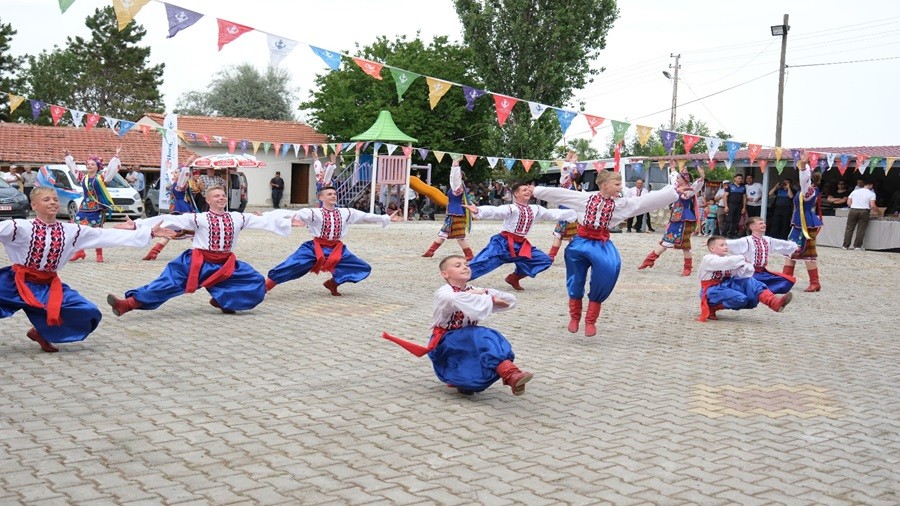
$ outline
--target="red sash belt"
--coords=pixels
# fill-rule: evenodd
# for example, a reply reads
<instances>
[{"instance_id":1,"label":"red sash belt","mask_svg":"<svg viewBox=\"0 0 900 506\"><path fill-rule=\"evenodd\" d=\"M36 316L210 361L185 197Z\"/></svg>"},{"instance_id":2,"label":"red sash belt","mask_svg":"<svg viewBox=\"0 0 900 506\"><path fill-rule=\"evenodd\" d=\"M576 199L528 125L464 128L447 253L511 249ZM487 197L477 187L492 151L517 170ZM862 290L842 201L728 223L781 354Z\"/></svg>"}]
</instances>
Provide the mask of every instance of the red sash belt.
<instances>
[{"instance_id":1,"label":"red sash belt","mask_svg":"<svg viewBox=\"0 0 900 506\"><path fill-rule=\"evenodd\" d=\"M386 332L383 332L382 337L397 344L418 357L421 357L425 355L436 348L447 331L447 330L442 327L433 327L432 331L432 335L428 343L425 347L392 335Z\"/></svg>"},{"instance_id":2,"label":"red sash belt","mask_svg":"<svg viewBox=\"0 0 900 506\"><path fill-rule=\"evenodd\" d=\"M715 286L721 284L722 280L701 280L701 313L698 321L706 322L710 314L711 314L707 298L707 291L709 287Z\"/></svg>"},{"instance_id":3,"label":"red sash belt","mask_svg":"<svg viewBox=\"0 0 900 506\"><path fill-rule=\"evenodd\" d=\"M35 308L46 309L47 313L47 325L58 326L62 324L60 313L63 296L62 284L56 272L40 271L17 263L12 266L16 288L23 301L28 305ZM46 306L36 299L33 293L25 281L45 285L50 285L48 301Z\"/></svg>"},{"instance_id":4,"label":"red sash belt","mask_svg":"<svg viewBox=\"0 0 900 506\"><path fill-rule=\"evenodd\" d=\"M227 279L234 273L236 261L236 257L233 252L229 251L218 252L194 248L192 252L188 278L185 290L185 293L193 293L199 288L208 288L217 284ZM204 262L212 263L222 265L222 267L211 275L201 283L199 281L200 271Z\"/></svg>"},{"instance_id":5,"label":"red sash belt","mask_svg":"<svg viewBox=\"0 0 900 506\"><path fill-rule=\"evenodd\" d=\"M507 239L507 244L510 256L514 258L517 256L532 259L532 246L525 236L502 230L501 235ZM514 246L517 243L521 244L520 250L518 254L516 254Z\"/></svg>"},{"instance_id":6,"label":"red sash belt","mask_svg":"<svg viewBox=\"0 0 900 506\"><path fill-rule=\"evenodd\" d=\"M610 235L608 228L589 228L579 224L577 228L577 235L585 238L594 240L609 241Z\"/></svg>"},{"instance_id":7,"label":"red sash belt","mask_svg":"<svg viewBox=\"0 0 900 506\"><path fill-rule=\"evenodd\" d=\"M758 266L754 268L756 273L767 272L772 275L784 278L786 280L792 283L796 283L796 277L788 275L780 272L776 272L770 271L765 267L758 267Z\"/></svg>"},{"instance_id":8,"label":"red sash belt","mask_svg":"<svg viewBox=\"0 0 900 506\"><path fill-rule=\"evenodd\" d=\"M320 238L313 238L314 250L316 257L316 262L310 271L317 274L320 272L333 272L342 257L343 249L343 243L339 240L328 240ZM323 247L332 248L332 251L326 259L322 249Z\"/></svg>"}]
</instances>

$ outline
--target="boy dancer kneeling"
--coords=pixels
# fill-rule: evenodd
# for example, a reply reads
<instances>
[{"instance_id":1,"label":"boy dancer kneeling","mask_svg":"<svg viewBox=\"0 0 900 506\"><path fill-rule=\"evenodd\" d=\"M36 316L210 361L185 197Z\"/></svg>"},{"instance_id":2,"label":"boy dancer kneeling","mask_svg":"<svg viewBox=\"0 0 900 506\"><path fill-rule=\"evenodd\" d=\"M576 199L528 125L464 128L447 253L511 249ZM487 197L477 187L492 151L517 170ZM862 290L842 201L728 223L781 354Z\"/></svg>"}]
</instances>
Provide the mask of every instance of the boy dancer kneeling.
<instances>
[{"instance_id":1,"label":"boy dancer kneeling","mask_svg":"<svg viewBox=\"0 0 900 506\"><path fill-rule=\"evenodd\" d=\"M431 338L426 348L383 332L383 337L398 344L417 356L430 355L437 378L462 393L468 395L485 390L500 378L506 386L510 386L514 395L523 395L526 383L534 376L529 372L523 372L513 363L515 356L507 339L498 332L490 328L478 326L478 322L488 317L492 312L512 309L517 299L511 294L491 289L478 288L467 285L472 275L464 256L453 255L444 258L440 264L441 275L448 283L435 291L433 327Z\"/></svg>"},{"instance_id":2,"label":"boy dancer kneeling","mask_svg":"<svg viewBox=\"0 0 900 506\"><path fill-rule=\"evenodd\" d=\"M791 292L779 298L761 282L753 278L754 266L739 255L728 255L728 247L725 237L713 236L707 242L707 247L711 253L703 257L700 265L701 293L701 314L698 320L704 322L708 319L717 320L716 311L723 309L741 310L755 308L760 302L777 312L781 312L792 299Z\"/></svg>"}]
</instances>

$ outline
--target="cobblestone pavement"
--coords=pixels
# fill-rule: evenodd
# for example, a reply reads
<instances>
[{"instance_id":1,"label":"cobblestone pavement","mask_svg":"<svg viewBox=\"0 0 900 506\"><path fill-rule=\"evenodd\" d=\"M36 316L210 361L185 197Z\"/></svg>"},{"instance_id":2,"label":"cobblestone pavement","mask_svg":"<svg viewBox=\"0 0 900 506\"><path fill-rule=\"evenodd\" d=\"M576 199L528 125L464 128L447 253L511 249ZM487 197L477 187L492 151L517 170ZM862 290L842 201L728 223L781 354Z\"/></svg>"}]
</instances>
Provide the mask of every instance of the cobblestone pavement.
<instances>
[{"instance_id":1,"label":"cobblestone pavement","mask_svg":"<svg viewBox=\"0 0 900 506\"><path fill-rule=\"evenodd\" d=\"M22 312L4 320L0 354L0 503L391 504L689 504L897 504L900 463L900 345L897 338L898 254L821 249L822 293L805 294L806 274L798 268L800 290L782 315L766 309L722 313L719 322L697 323L699 281L680 277L680 255L668 252L647 272L635 269L660 234L614 234L624 262L617 288L604 306L595 338L568 334L562 260L536 279L524 279L518 307L487 322L510 338L522 368L536 373L524 396L516 398L501 384L468 398L437 382L427 358L418 359L379 337L383 329L425 343L433 292L440 284L436 259L421 259L440 223L418 223L353 227L347 246L374 266L373 276L359 284L342 286L343 298L331 298L316 275L278 286L257 309L231 316L220 314L201 293L176 298L155 311L135 311L117 319L103 302L106 296L149 282L187 243L172 243L156 262L139 262L144 250L108 249L105 263L79 262L64 269L62 279L101 307L105 319L87 341L62 346L61 353L46 354L24 336L30 325ZM237 254L265 274L307 238L303 229L287 239L255 230L242 235ZM499 224L477 222L471 244L479 249ZM503 289L507 266L483 278L479 284ZM551 223L535 228L532 242L547 250ZM459 252L456 244L446 243L437 256Z\"/></svg>"}]
</instances>

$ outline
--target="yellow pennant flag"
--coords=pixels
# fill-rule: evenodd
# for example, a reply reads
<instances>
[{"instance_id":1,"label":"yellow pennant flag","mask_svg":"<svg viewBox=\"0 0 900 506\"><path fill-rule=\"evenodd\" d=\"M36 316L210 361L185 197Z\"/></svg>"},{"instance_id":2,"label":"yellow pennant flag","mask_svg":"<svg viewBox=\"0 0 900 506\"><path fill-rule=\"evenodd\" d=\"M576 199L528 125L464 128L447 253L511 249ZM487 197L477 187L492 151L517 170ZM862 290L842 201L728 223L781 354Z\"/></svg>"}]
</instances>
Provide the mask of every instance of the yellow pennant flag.
<instances>
[{"instance_id":1,"label":"yellow pennant flag","mask_svg":"<svg viewBox=\"0 0 900 506\"><path fill-rule=\"evenodd\" d=\"M256 155L257 152L261 143L260 141L251 141L252 146L254 155Z\"/></svg>"},{"instance_id":2,"label":"yellow pennant flag","mask_svg":"<svg viewBox=\"0 0 900 506\"><path fill-rule=\"evenodd\" d=\"M780 162L783 149L782 147L774 147L775 159L775 160Z\"/></svg>"},{"instance_id":3,"label":"yellow pennant flag","mask_svg":"<svg viewBox=\"0 0 900 506\"><path fill-rule=\"evenodd\" d=\"M321 145L323 148L323 154L324 156L328 156L329 148L329 144L325 143L321 144Z\"/></svg>"},{"instance_id":4,"label":"yellow pennant flag","mask_svg":"<svg viewBox=\"0 0 900 506\"><path fill-rule=\"evenodd\" d=\"M885 160L885 166L884 170L886 175L888 174L891 169L893 164L897 159L897 157L887 157Z\"/></svg>"},{"instance_id":5,"label":"yellow pennant flag","mask_svg":"<svg viewBox=\"0 0 900 506\"><path fill-rule=\"evenodd\" d=\"M12 114L17 108L25 99L25 97L11 94L8 94L9 100L10 114Z\"/></svg>"},{"instance_id":6,"label":"yellow pennant flag","mask_svg":"<svg viewBox=\"0 0 900 506\"><path fill-rule=\"evenodd\" d=\"M426 81L429 89L429 100L431 109L434 109L443 96L450 90L452 86L450 82L443 81L430 77L426 77Z\"/></svg>"},{"instance_id":7,"label":"yellow pennant flag","mask_svg":"<svg viewBox=\"0 0 900 506\"><path fill-rule=\"evenodd\" d=\"M562 169L563 165L564 167L565 161L561 159L556 159L558 160L555 160L556 165L561 169Z\"/></svg>"},{"instance_id":8,"label":"yellow pennant flag","mask_svg":"<svg viewBox=\"0 0 900 506\"><path fill-rule=\"evenodd\" d=\"M669 161L663 160L658 160L659 168L662 170L664 170L668 162Z\"/></svg>"},{"instance_id":9,"label":"yellow pennant flag","mask_svg":"<svg viewBox=\"0 0 900 506\"><path fill-rule=\"evenodd\" d=\"M639 144L643 147L648 141L651 135L652 131L652 127L641 125L636 126L637 131Z\"/></svg>"},{"instance_id":10,"label":"yellow pennant flag","mask_svg":"<svg viewBox=\"0 0 900 506\"><path fill-rule=\"evenodd\" d=\"M145 5L150 1L148 0L112 0L113 7L118 21L118 27L119 31L123 30L131 21L142 8Z\"/></svg>"},{"instance_id":11,"label":"yellow pennant flag","mask_svg":"<svg viewBox=\"0 0 900 506\"><path fill-rule=\"evenodd\" d=\"M683 160L679 160L676 162L677 164L678 171L681 172L686 164L687 160L681 159Z\"/></svg>"},{"instance_id":12,"label":"yellow pennant flag","mask_svg":"<svg viewBox=\"0 0 900 506\"><path fill-rule=\"evenodd\" d=\"M438 162L440 163L446 152L440 151L435 150L431 152L435 155L435 156Z\"/></svg>"}]
</instances>

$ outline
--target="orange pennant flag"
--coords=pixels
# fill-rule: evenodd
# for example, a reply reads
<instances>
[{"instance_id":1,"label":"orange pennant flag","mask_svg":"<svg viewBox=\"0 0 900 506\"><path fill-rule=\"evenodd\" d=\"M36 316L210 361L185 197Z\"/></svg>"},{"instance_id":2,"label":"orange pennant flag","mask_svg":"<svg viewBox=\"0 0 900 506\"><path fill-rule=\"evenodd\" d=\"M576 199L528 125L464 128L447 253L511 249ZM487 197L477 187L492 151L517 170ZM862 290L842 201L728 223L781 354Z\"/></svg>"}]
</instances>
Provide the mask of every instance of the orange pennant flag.
<instances>
[{"instance_id":1,"label":"orange pennant flag","mask_svg":"<svg viewBox=\"0 0 900 506\"><path fill-rule=\"evenodd\" d=\"M475 163L477 160L478 156L476 155L466 154L465 157L467 161L471 167L474 167Z\"/></svg>"},{"instance_id":2,"label":"orange pennant flag","mask_svg":"<svg viewBox=\"0 0 900 506\"><path fill-rule=\"evenodd\" d=\"M452 84L448 82L439 80L431 77L426 77L426 81L429 89L429 101L431 109L433 110L441 99L451 88Z\"/></svg>"},{"instance_id":3,"label":"orange pennant flag","mask_svg":"<svg viewBox=\"0 0 900 506\"><path fill-rule=\"evenodd\" d=\"M11 94L8 94L9 100L10 114L12 114L25 99L25 97Z\"/></svg>"},{"instance_id":4,"label":"orange pennant flag","mask_svg":"<svg viewBox=\"0 0 900 506\"><path fill-rule=\"evenodd\" d=\"M371 61L356 57L352 57L353 61L367 74L376 79L382 80L381 72L383 67L383 64Z\"/></svg>"},{"instance_id":5,"label":"orange pennant flag","mask_svg":"<svg viewBox=\"0 0 900 506\"><path fill-rule=\"evenodd\" d=\"M689 134L683 134L684 145L685 153L689 154L693 146L700 140L700 136Z\"/></svg>"},{"instance_id":6,"label":"orange pennant flag","mask_svg":"<svg viewBox=\"0 0 900 506\"><path fill-rule=\"evenodd\" d=\"M758 144L748 144L749 160L752 165L756 158L761 152L762 146Z\"/></svg>"},{"instance_id":7,"label":"orange pennant flag","mask_svg":"<svg viewBox=\"0 0 900 506\"><path fill-rule=\"evenodd\" d=\"M584 116L587 120L593 136L595 136L597 132L597 128L604 122L605 118L585 114Z\"/></svg>"},{"instance_id":8,"label":"orange pennant flag","mask_svg":"<svg viewBox=\"0 0 900 506\"><path fill-rule=\"evenodd\" d=\"M150 0L112 0L114 11L117 19L119 31L123 30L131 21L144 5L146 5Z\"/></svg>"},{"instance_id":9,"label":"orange pennant flag","mask_svg":"<svg viewBox=\"0 0 900 506\"><path fill-rule=\"evenodd\" d=\"M142 133L145 137L149 134L150 130L150 125L142 124L138 125Z\"/></svg>"},{"instance_id":10,"label":"orange pennant flag","mask_svg":"<svg viewBox=\"0 0 900 506\"><path fill-rule=\"evenodd\" d=\"M530 171L530 169L534 162L534 160L528 159L523 159L521 160L520 160L524 167L526 173Z\"/></svg>"},{"instance_id":11,"label":"orange pennant flag","mask_svg":"<svg viewBox=\"0 0 900 506\"><path fill-rule=\"evenodd\" d=\"M645 146L649 139L652 133L652 127L641 125L637 125L636 128L638 136L638 139L640 146Z\"/></svg>"}]
</instances>

